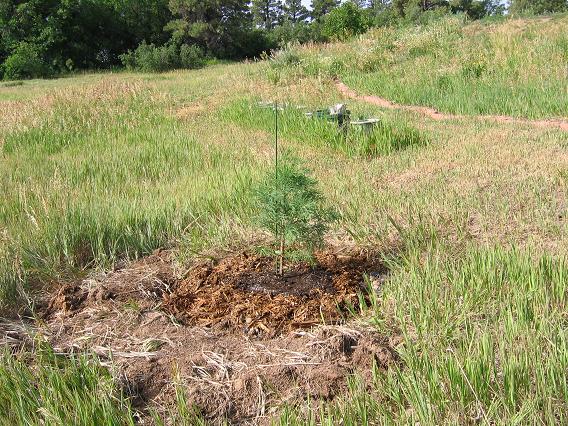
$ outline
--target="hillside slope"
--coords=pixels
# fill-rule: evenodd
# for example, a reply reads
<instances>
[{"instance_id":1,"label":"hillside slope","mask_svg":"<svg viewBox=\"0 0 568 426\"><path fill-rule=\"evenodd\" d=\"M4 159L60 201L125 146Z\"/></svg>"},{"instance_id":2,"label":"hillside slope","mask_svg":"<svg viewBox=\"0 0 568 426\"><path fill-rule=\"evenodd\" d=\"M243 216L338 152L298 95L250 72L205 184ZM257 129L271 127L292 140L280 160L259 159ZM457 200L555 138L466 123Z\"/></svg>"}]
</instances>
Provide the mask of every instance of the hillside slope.
<instances>
[{"instance_id":1,"label":"hillside slope","mask_svg":"<svg viewBox=\"0 0 568 426\"><path fill-rule=\"evenodd\" d=\"M443 112L474 115L479 114L506 115L529 118L568 117L568 74L566 68L568 60L568 15L561 15L552 17L467 24L458 17L447 18L422 27L394 29L376 29L349 43L300 48L292 47L280 54L282 65L292 74L321 75L337 75L344 83L362 93L380 96L396 103L433 107Z\"/></svg>"}]
</instances>

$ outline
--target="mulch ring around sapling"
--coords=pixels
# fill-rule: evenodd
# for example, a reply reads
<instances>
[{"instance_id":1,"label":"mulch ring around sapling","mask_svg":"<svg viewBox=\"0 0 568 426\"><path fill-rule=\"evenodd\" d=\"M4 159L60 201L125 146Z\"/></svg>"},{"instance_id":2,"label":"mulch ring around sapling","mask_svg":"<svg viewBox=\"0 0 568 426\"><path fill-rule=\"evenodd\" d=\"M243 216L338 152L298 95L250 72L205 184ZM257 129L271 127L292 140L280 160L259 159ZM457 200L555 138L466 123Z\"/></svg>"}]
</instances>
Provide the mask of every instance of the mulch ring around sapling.
<instances>
[{"instance_id":1,"label":"mulch ring around sapling","mask_svg":"<svg viewBox=\"0 0 568 426\"><path fill-rule=\"evenodd\" d=\"M368 290L363 275L382 272L378 262L365 255L348 256L319 251L315 257L315 265L301 263L289 265L283 276L277 275L273 259L256 255L243 253L225 258L214 264L210 262L194 266L185 278L179 282L165 298L163 309L187 325L228 328L249 334L273 336L296 329L310 327L317 324L337 324L359 308L360 300L368 298Z\"/></svg>"},{"instance_id":2,"label":"mulch ring around sapling","mask_svg":"<svg viewBox=\"0 0 568 426\"><path fill-rule=\"evenodd\" d=\"M385 371L393 365L402 365L397 349L405 342L396 329L384 335L374 327L355 318L342 322L349 315L348 304L358 305L357 293L366 294L363 284L363 273L374 274L373 285L379 285L386 272L373 255L347 255L326 252L317 254L317 267L301 264L289 269L285 280L274 278L273 261L255 255L237 254L216 262L195 264L186 275L179 276L173 252L158 250L147 257L118 265L114 270L94 274L82 280L60 286L42 302L38 323L23 327L20 321L10 323L0 321L0 340L15 348L32 347L38 334L43 335L58 354L94 352L105 365L113 365L112 371L119 386L131 400L141 424L154 424L154 413L167 420L176 412L178 389L184 389L188 407L195 407L210 425L230 424L271 425L284 406L305 406L307 397L314 408L342 397L349 391L348 380L355 375L360 378L368 395L375 393L375 369ZM321 326L323 316L328 324Z\"/></svg>"}]
</instances>

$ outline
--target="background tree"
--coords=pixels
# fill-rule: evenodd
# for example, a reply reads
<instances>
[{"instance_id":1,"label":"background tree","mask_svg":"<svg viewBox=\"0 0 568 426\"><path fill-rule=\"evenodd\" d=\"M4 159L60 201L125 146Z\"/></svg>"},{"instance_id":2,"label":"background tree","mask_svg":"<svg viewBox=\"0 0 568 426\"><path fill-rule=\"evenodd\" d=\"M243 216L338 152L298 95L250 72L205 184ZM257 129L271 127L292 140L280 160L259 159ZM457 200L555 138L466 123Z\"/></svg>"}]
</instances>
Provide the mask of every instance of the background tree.
<instances>
[{"instance_id":1,"label":"background tree","mask_svg":"<svg viewBox=\"0 0 568 426\"><path fill-rule=\"evenodd\" d=\"M111 5L116 14L120 17L122 25L126 28L129 36L128 44L135 47L143 41L150 43L162 44L168 40L169 34L164 29L165 25L172 20L172 14L169 8L169 0L104 0Z\"/></svg>"},{"instance_id":2,"label":"background tree","mask_svg":"<svg viewBox=\"0 0 568 426\"><path fill-rule=\"evenodd\" d=\"M253 22L258 26L264 29L270 30L276 27L281 21L283 13L283 6L280 0L252 0L252 8Z\"/></svg>"},{"instance_id":3,"label":"background tree","mask_svg":"<svg viewBox=\"0 0 568 426\"><path fill-rule=\"evenodd\" d=\"M312 11L311 12L311 17L315 20L319 20L321 19L339 5L339 0L312 0L311 7Z\"/></svg>"},{"instance_id":4,"label":"background tree","mask_svg":"<svg viewBox=\"0 0 568 426\"><path fill-rule=\"evenodd\" d=\"M211 0L207 1L197 0L170 0L169 7L175 19L167 24L166 29L172 33L172 42L179 44L196 44L200 46L206 51L221 58L231 58L238 57L239 49L243 48L243 40L247 40L244 34L252 29L252 21L247 0Z\"/></svg>"},{"instance_id":5,"label":"background tree","mask_svg":"<svg viewBox=\"0 0 568 426\"><path fill-rule=\"evenodd\" d=\"M310 14L306 7L302 5L302 0L285 0L283 8L285 16L285 19L294 24L305 22L308 18Z\"/></svg>"},{"instance_id":6,"label":"background tree","mask_svg":"<svg viewBox=\"0 0 568 426\"><path fill-rule=\"evenodd\" d=\"M369 28L370 24L369 17L365 10L360 8L353 2L349 1L334 9L324 17L324 22L322 31L323 35L331 39L345 39L355 35L364 33Z\"/></svg>"}]
</instances>

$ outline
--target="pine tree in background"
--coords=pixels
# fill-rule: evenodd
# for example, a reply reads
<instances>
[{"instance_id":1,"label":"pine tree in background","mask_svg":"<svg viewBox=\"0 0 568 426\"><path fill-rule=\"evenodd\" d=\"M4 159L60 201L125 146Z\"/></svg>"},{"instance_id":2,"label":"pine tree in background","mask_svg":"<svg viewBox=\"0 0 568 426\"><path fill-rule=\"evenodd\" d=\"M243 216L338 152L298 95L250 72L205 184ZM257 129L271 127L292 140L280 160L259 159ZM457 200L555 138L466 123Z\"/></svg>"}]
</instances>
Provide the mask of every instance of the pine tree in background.
<instances>
[{"instance_id":1,"label":"pine tree in background","mask_svg":"<svg viewBox=\"0 0 568 426\"><path fill-rule=\"evenodd\" d=\"M314 20L319 20L340 4L339 0L312 0L311 6L312 10L311 15Z\"/></svg>"},{"instance_id":2,"label":"pine tree in background","mask_svg":"<svg viewBox=\"0 0 568 426\"><path fill-rule=\"evenodd\" d=\"M304 7L301 0L285 0L284 5L284 10L285 18L289 21L294 24L301 22L305 22L309 16L309 12L306 7Z\"/></svg>"},{"instance_id":3,"label":"pine tree in background","mask_svg":"<svg viewBox=\"0 0 568 426\"><path fill-rule=\"evenodd\" d=\"M218 0L212 1L190 0L169 0L169 7L174 19L166 25L165 30L171 33L171 42L179 44L185 43L190 44L196 44L203 48L206 52L211 53L218 57L225 58L237 57L247 44L239 41L245 38L250 32L252 24L250 17L248 0Z\"/></svg>"},{"instance_id":4,"label":"pine tree in background","mask_svg":"<svg viewBox=\"0 0 568 426\"><path fill-rule=\"evenodd\" d=\"M283 15L283 6L281 1L277 0L252 0L252 11L254 23L258 26L265 29L270 30L274 28L281 23Z\"/></svg>"}]
</instances>

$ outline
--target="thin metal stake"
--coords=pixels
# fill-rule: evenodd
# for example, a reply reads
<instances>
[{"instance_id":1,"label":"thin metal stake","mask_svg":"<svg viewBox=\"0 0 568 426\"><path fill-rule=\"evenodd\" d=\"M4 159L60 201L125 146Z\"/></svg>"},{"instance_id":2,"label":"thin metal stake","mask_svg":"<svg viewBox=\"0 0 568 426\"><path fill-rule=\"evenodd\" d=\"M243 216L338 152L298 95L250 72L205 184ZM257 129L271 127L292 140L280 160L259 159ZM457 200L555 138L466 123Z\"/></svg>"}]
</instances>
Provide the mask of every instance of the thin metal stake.
<instances>
[{"instance_id":1,"label":"thin metal stake","mask_svg":"<svg viewBox=\"0 0 568 426\"><path fill-rule=\"evenodd\" d=\"M275 184L280 187L278 180L278 101L274 101L274 132L275 162L276 180ZM278 231L282 231L278 229L278 225L276 225L276 235L280 236L280 261L277 267L279 276L282 276L283 271L282 266L284 258L284 234L280 235ZM275 188L278 190L279 188Z\"/></svg>"},{"instance_id":2,"label":"thin metal stake","mask_svg":"<svg viewBox=\"0 0 568 426\"><path fill-rule=\"evenodd\" d=\"M278 103L276 100L275 105L275 161L276 175L276 179L278 179Z\"/></svg>"}]
</instances>

